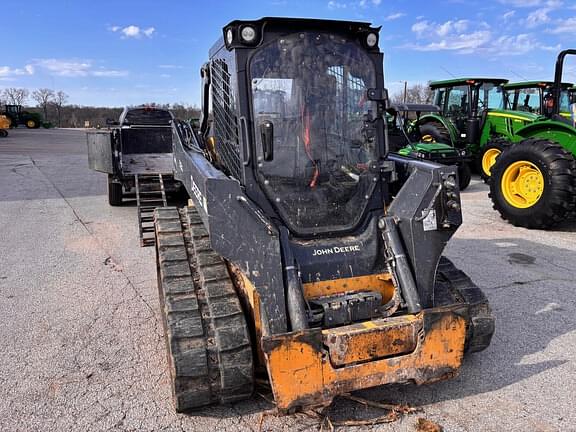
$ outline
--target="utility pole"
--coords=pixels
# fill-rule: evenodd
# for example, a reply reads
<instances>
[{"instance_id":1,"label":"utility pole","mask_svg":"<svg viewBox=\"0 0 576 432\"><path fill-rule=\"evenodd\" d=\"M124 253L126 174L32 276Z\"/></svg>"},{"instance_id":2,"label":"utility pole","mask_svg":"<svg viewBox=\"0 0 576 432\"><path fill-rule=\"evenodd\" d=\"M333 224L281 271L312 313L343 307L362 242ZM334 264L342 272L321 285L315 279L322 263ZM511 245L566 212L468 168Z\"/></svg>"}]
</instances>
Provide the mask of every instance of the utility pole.
<instances>
[{"instance_id":1,"label":"utility pole","mask_svg":"<svg viewBox=\"0 0 576 432\"><path fill-rule=\"evenodd\" d=\"M405 79L404 84L404 88L403 103L406 104L407 100L407 82Z\"/></svg>"}]
</instances>

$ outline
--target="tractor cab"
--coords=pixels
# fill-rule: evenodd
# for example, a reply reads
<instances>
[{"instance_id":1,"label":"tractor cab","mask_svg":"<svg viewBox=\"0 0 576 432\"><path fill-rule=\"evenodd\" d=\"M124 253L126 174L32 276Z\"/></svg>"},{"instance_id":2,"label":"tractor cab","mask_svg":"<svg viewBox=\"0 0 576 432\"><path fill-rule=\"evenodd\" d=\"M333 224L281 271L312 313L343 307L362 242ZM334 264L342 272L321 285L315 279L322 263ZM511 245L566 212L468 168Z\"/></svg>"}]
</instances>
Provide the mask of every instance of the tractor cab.
<instances>
[{"instance_id":1,"label":"tractor cab","mask_svg":"<svg viewBox=\"0 0 576 432\"><path fill-rule=\"evenodd\" d=\"M523 111L543 115L545 112L546 97L551 98L551 90L554 83L550 81L529 81L525 82L507 83L504 87L504 105L506 109L516 111ZM565 116L569 116L570 110L572 83L561 83L560 113Z\"/></svg>"},{"instance_id":2,"label":"tractor cab","mask_svg":"<svg viewBox=\"0 0 576 432\"><path fill-rule=\"evenodd\" d=\"M442 116L451 120L462 138L466 138L467 143L475 142L478 138L486 117L487 109L502 109L504 104L502 86L509 81L498 78L462 78L450 80L431 82L430 87L433 91L433 98L434 104L438 105Z\"/></svg>"},{"instance_id":3,"label":"tractor cab","mask_svg":"<svg viewBox=\"0 0 576 432\"><path fill-rule=\"evenodd\" d=\"M6 105L5 108L5 112L9 114L13 114L17 115L21 113L22 109L22 106L20 105Z\"/></svg>"}]
</instances>

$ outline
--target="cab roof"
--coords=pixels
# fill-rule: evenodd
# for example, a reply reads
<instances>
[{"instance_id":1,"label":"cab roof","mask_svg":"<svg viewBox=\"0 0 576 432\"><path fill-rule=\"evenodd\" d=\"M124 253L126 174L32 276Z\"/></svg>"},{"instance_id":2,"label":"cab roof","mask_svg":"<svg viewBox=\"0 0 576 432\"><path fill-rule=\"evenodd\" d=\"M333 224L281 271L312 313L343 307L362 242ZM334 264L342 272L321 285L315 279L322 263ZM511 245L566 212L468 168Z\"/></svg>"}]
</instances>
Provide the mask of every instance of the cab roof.
<instances>
[{"instance_id":1,"label":"cab roof","mask_svg":"<svg viewBox=\"0 0 576 432\"><path fill-rule=\"evenodd\" d=\"M504 87L506 89L522 89L526 88L547 87L554 85L554 81L525 81L521 82L517 82L505 84ZM573 83L561 83L562 88L569 88L573 87Z\"/></svg>"},{"instance_id":2,"label":"cab roof","mask_svg":"<svg viewBox=\"0 0 576 432\"><path fill-rule=\"evenodd\" d=\"M475 82L490 83L497 85L509 83L507 79L499 78L477 78L456 78L448 80L434 81L430 82L429 87L433 89L445 87L451 87L463 85L468 85Z\"/></svg>"}]
</instances>

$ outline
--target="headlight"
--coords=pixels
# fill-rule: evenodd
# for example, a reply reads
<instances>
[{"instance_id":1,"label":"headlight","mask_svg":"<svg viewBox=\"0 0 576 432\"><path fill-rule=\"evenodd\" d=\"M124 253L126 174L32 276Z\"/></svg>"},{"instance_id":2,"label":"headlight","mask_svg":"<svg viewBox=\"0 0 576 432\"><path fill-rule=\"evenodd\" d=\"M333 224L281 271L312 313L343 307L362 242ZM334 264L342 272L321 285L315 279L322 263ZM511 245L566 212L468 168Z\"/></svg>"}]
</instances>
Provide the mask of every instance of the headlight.
<instances>
[{"instance_id":1,"label":"headlight","mask_svg":"<svg viewBox=\"0 0 576 432\"><path fill-rule=\"evenodd\" d=\"M232 44L233 40L233 33L232 29L229 28L226 32L226 41L228 45Z\"/></svg>"},{"instance_id":2,"label":"headlight","mask_svg":"<svg viewBox=\"0 0 576 432\"><path fill-rule=\"evenodd\" d=\"M378 42L378 36L374 33L370 33L367 35L366 42L367 46L371 48L375 47Z\"/></svg>"},{"instance_id":3,"label":"headlight","mask_svg":"<svg viewBox=\"0 0 576 432\"><path fill-rule=\"evenodd\" d=\"M248 43L252 43L255 41L256 37L256 31L253 27L249 26L246 26L242 28L241 33L241 37L244 42Z\"/></svg>"}]
</instances>

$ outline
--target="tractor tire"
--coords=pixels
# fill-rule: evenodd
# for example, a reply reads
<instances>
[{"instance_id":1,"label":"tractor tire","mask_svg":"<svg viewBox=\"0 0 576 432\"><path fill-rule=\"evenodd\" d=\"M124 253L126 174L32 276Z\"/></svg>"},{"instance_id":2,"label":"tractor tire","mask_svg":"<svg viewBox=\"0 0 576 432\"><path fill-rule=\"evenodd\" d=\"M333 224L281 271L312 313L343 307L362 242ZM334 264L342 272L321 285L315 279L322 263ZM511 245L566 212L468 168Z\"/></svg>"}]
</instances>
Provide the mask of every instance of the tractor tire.
<instances>
[{"instance_id":1,"label":"tractor tire","mask_svg":"<svg viewBox=\"0 0 576 432\"><path fill-rule=\"evenodd\" d=\"M121 183L115 182L113 181L113 177L110 175L108 175L108 200L110 206L121 206L123 202L123 187Z\"/></svg>"},{"instance_id":2,"label":"tractor tire","mask_svg":"<svg viewBox=\"0 0 576 432\"><path fill-rule=\"evenodd\" d=\"M0 129L0 137L4 138L8 136L8 131L4 129Z\"/></svg>"},{"instance_id":3,"label":"tractor tire","mask_svg":"<svg viewBox=\"0 0 576 432\"><path fill-rule=\"evenodd\" d=\"M253 392L254 382L253 354L247 323L237 294L225 263L221 257L211 249L208 234L195 208L179 209L173 207L157 208L154 213L156 244L156 257L160 306L167 350L167 359L176 411L181 412L212 404L233 402L249 398Z\"/></svg>"},{"instance_id":4,"label":"tractor tire","mask_svg":"<svg viewBox=\"0 0 576 432\"><path fill-rule=\"evenodd\" d=\"M27 119L29 120L26 120L25 124L28 129L34 129L39 127L39 125L36 120L32 119Z\"/></svg>"},{"instance_id":5,"label":"tractor tire","mask_svg":"<svg viewBox=\"0 0 576 432\"><path fill-rule=\"evenodd\" d=\"M487 298L480 288L463 272L457 268L450 260L441 256L437 270L434 295L434 307L449 305L457 303L464 303L469 305L469 313L467 319L467 327L465 344L464 349L465 354L484 350L489 346L495 330L495 319L493 315Z\"/></svg>"},{"instance_id":6,"label":"tractor tire","mask_svg":"<svg viewBox=\"0 0 576 432\"><path fill-rule=\"evenodd\" d=\"M507 148L513 144L506 139L501 137L491 139L482 149L477 159L477 168L483 181L488 184L489 182L491 174L491 169L499 155Z\"/></svg>"},{"instance_id":7,"label":"tractor tire","mask_svg":"<svg viewBox=\"0 0 576 432\"><path fill-rule=\"evenodd\" d=\"M462 191L466 189L469 185L471 181L471 171L470 166L465 162L463 162L458 165L458 171L459 187L460 191Z\"/></svg>"},{"instance_id":8,"label":"tractor tire","mask_svg":"<svg viewBox=\"0 0 576 432\"><path fill-rule=\"evenodd\" d=\"M420 137L421 142L431 142L442 143L450 145L453 145L448 129L443 125L439 123L433 122L423 124L419 127L421 136Z\"/></svg>"},{"instance_id":9,"label":"tractor tire","mask_svg":"<svg viewBox=\"0 0 576 432\"><path fill-rule=\"evenodd\" d=\"M570 216L575 207L576 197L576 162L572 154L556 143L545 139L531 138L515 144L504 150L492 168L489 196L492 200L493 208L499 212L502 218L516 226L534 229L544 229L552 227Z\"/></svg>"}]
</instances>

